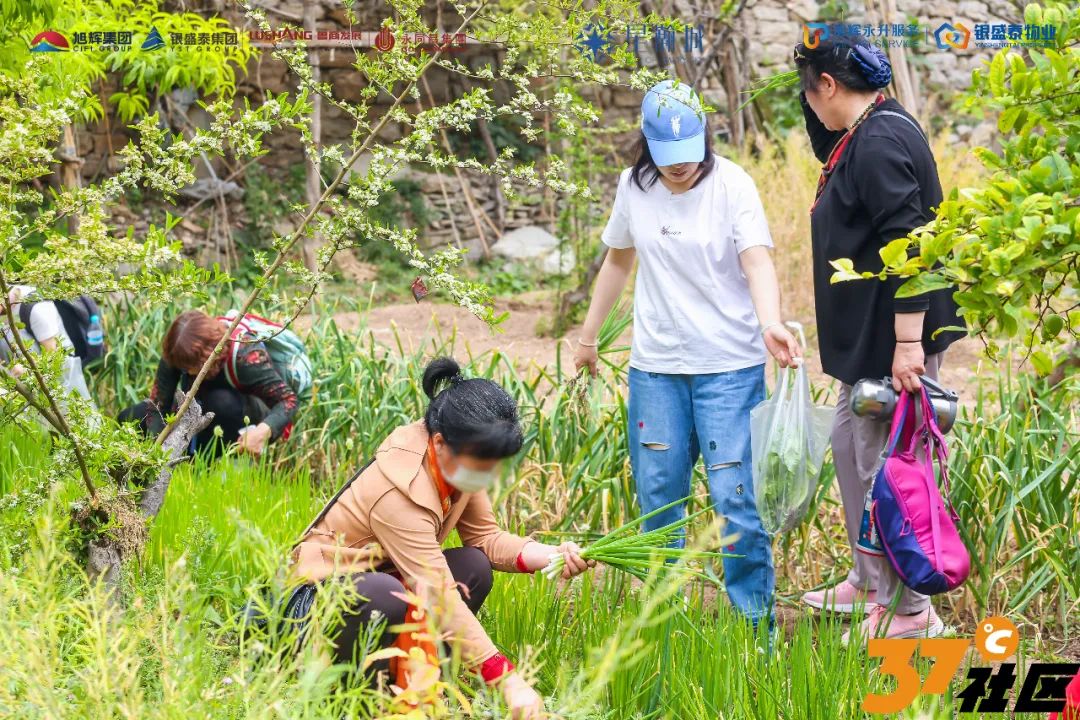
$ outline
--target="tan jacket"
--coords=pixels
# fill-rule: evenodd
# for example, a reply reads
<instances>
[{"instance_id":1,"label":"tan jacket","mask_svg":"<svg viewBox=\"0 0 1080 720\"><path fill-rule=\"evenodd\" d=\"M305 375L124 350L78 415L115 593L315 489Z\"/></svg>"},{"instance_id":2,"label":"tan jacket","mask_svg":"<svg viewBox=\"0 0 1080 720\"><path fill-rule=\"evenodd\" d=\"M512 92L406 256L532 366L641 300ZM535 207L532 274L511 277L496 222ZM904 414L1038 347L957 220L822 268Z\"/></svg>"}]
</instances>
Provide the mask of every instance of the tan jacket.
<instances>
[{"instance_id":1,"label":"tan jacket","mask_svg":"<svg viewBox=\"0 0 1080 720\"><path fill-rule=\"evenodd\" d=\"M410 589L421 579L430 583L438 627L461 641L463 659L470 664L480 664L497 653L496 647L459 595L440 545L455 527L463 544L483 550L496 570L516 572L516 558L529 539L506 532L497 526L487 493L454 493L450 510L445 521L437 489L424 464L429 434L422 420L396 428L377 449L374 461L330 505L324 517L308 529L292 553L294 575L308 582L318 582L332 575L387 570L392 563Z\"/></svg>"}]
</instances>

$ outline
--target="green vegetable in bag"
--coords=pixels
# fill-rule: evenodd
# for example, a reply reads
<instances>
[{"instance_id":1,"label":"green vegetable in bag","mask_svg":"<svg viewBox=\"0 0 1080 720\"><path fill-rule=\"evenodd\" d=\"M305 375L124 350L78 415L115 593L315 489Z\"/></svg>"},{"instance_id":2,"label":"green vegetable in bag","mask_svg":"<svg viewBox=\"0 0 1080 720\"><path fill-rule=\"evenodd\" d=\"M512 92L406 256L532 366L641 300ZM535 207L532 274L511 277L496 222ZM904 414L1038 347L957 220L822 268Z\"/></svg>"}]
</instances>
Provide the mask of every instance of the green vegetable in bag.
<instances>
[{"instance_id":1,"label":"green vegetable in bag","mask_svg":"<svg viewBox=\"0 0 1080 720\"><path fill-rule=\"evenodd\" d=\"M814 406L811 401L805 366L800 366L781 370L780 382L773 395L751 411L751 437L755 499L759 516L766 531L770 533L787 532L796 526L804 514L813 496L828 440L835 408ZM806 345L802 330L798 323L787 323L798 332L801 344Z\"/></svg>"}]
</instances>

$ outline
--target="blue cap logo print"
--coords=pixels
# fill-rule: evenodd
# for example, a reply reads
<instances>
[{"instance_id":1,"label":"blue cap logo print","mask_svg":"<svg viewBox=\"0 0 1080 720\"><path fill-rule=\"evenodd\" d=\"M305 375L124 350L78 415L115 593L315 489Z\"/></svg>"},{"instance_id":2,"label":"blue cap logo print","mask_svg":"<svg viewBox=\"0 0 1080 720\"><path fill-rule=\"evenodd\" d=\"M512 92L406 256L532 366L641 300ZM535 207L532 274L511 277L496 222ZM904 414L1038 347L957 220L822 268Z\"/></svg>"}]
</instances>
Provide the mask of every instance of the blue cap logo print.
<instances>
[{"instance_id":1,"label":"blue cap logo print","mask_svg":"<svg viewBox=\"0 0 1080 720\"><path fill-rule=\"evenodd\" d=\"M650 153L656 165L664 166L703 161L705 149L705 116L700 98L689 85L675 80L665 80L648 89L642 103L641 114L641 129L646 139Z\"/></svg>"}]
</instances>

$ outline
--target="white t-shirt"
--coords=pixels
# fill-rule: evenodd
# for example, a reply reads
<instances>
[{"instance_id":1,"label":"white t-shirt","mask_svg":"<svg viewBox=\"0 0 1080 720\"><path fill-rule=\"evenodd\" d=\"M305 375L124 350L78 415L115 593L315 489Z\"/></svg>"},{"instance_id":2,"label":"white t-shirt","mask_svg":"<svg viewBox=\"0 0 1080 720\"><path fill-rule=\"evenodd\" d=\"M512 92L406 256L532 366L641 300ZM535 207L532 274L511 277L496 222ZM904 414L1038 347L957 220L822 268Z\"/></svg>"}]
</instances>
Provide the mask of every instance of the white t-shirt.
<instances>
[{"instance_id":1,"label":"white t-shirt","mask_svg":"<svg viewBox=\"0 0 1080 720\"><path fill-rule=\"evenodd\" d=\"M34 304L31 309L29 317L29 329L32 336L26 336L24 332L24 337L39 344L53 338L57 340L58 345L70 349L74 346L67 333L61 317L54 303L50 301L42 301ZM18 318L20 305L16 304L11 307L13 312Z\"/></svg>"},{"instance_id":2,"label":"white t-shirt","mask_svg":"<svg viewBox=\"0 0 1080 720\"><path fill-rule=\"evenodd\" d=\"M676 374L700 374L732 371L765 363L766 352L745 276L737 255L752 246L773 246L762 204L752 178L736 164L716 155L713 171L693 189L676 194L671 192L659 179L645 192L630 180L630 167L621 172L612 214L602 235L602 241L611 248L635 248L638 260L634 300L634 321L630 365L642 371Z\"/></svg>"}]
</instances>

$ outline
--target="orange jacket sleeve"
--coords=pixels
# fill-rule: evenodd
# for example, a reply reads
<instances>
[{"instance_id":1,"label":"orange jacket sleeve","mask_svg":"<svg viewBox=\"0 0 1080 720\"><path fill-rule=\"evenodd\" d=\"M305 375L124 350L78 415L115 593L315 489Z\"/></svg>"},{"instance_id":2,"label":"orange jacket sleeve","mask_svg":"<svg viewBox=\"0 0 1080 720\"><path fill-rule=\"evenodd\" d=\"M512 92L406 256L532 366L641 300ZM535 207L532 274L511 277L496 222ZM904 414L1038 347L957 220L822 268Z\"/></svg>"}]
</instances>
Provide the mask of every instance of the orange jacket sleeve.
<instances>
[{"instance_id":1,"label":"orange jacket sleeve","mask_svg":"<svg viewBox=\"0 0 1080 720\"><path fill-rule=\"evenodd\" d=\"M489 498L486 492L478 492L471 496L456 526L463 545L480 549L489 559L493 568L505 572L517 572L516 559L526 543L530 542L531 538L518 536L503 530L497 525Z\"/></svg>"}]
</instances>

